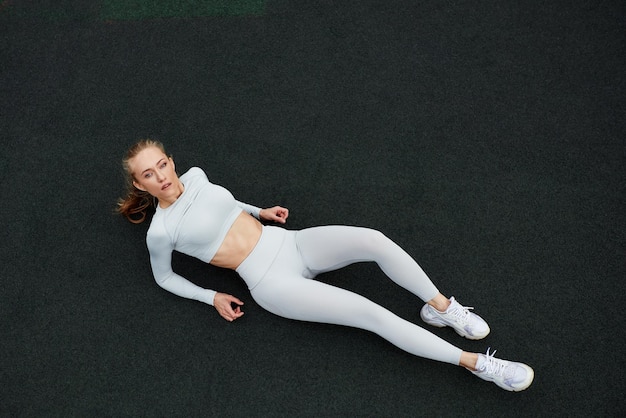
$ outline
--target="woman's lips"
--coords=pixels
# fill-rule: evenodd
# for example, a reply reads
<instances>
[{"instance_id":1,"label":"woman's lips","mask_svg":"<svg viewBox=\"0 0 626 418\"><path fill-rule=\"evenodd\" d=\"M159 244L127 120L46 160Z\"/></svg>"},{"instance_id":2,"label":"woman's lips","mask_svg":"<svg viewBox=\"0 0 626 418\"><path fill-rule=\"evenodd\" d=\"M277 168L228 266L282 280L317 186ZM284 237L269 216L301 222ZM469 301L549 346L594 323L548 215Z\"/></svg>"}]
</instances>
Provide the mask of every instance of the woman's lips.
<instances>
[{"instance_id":1,"label":"woman's lips","mask_svg":"<svg viewBox=\"0 0 626 418\"><path fill-rule=\"evenodd\" d=\"M163 185L161 189L161 190L165 190L167 188L171 185L171 183L167 183Z\"/></svg>"}]
</instances>

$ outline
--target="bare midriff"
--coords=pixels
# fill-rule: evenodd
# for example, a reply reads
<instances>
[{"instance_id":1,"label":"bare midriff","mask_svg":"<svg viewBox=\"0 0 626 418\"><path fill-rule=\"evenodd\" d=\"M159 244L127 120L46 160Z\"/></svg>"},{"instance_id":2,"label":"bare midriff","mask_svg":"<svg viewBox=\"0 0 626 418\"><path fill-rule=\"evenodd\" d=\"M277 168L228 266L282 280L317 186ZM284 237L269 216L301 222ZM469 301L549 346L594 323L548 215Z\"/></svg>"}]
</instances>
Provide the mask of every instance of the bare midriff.
<instances>
[{"instance_id":1,"label":"bare midriff","mask_svg":"<svg viewBox=\"0 0 626 418\"><path fill-rule=\"evenodd\" d=\"M229 230L224 240L210 263L213 265L234 270L243 262L252 251L258 242L262 232L262 224L256 219L247 213L243 211L237 218Z\"/></svg>"}]
</instances>

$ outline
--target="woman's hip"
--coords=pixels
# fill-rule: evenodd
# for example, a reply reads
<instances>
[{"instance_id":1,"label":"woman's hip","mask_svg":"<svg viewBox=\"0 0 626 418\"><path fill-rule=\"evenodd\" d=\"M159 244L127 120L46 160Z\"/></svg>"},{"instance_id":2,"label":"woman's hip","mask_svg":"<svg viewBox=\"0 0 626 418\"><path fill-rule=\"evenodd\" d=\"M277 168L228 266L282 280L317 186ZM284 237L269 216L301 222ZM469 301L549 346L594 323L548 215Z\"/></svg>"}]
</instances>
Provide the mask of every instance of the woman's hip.
<instances>
[{"instance_id":1,"label":"woman's hip","mask_svg":"<svg viewBox=\"0 0 626 418\"><path fill-rule=\"evenodd\" d=\"M254 289L262 280L269 276L287 276L295 274L301 274L306 271L298 250L296 243L296 231L290 231L279 227L271 226L264 226L260 239L250 254L239 266L236 271L246 283L250 290Z\"/></svg>"}]
</instances>

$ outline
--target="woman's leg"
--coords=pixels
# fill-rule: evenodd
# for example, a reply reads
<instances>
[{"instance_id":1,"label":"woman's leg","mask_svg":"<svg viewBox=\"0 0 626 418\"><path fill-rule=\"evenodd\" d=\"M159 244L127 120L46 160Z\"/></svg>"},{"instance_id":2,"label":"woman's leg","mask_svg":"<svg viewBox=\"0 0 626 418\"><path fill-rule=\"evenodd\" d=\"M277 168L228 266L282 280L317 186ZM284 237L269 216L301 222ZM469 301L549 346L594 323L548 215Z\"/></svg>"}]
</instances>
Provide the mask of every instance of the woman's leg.
<instances>
[{"instance_id":1,"label":"woman's leg","mask_svg":"<svg viewBox=\"0 0 626 418\"><path fill-rule=\"evenodd\" d=\"M481 339L489 334L490 328L484 320L459 303L453 298L449 299L440 293L432 282L413 258L394 242L378 231L366 228L343 226L325 226L306 229L296 233L296 241L303 260L308 269L314 274L339 268L355 262L364 261L375 261L387 276L396 283L415 294L427 303L420 312L422 319L429 324L437 327L452 326L459 335L469 339Z\"/></svg>"},{"instance_id":2,"label":"woman's leg","mask_svg":"<svg viewBox=\"0 0 626 418\"><path fill-rule=\"evenodd\" d=\"M356 262L369 261L376 262L386 275L396 283L419 297L426 302L433 300L440 303L446 300L415 260L400 247L380 232L372 229L346 226L321 226L298 231L296 238L298 248L307 267L315 274L340 268Z\"/></svg>"},{"instance_id":3,"label":"woman's leg","mask_svg":"<svg viewBox=\"0 0 626 418\"><path fill-rule=\"evenodd\" d=\"M533 379L534 374L531 368L523 364L497 359L487 352L487 356L465 352L423 329L401 318L379 305L355 293L313 280L304 278L302 274L308 269L296 248L295 234L289 234L270 267L256 286L251 287L251 294L260 306L275 314L292 319L349 326L374 332L408 353L434 360L464 366L483 379L491 381L508 390L522 390L529 386ZM251 262L252 267L260 261L254 258Z\"/></svg>"},{"instance_id":4,"label":"woman's leg","mask_svg":"<svg viewBox=\"0 0 626 418\"><path fill-rule=\"evenodd\" d=\"M358 294L314 280L293 276L273 274L264 278L262 282L251 291L256 302L265 309L277 315L291 319L355 327L373 332L405 351L418 356L456 365L460 364L462 350L418 326L401 318L377 304Z\"/></svg>"}]
</instances>

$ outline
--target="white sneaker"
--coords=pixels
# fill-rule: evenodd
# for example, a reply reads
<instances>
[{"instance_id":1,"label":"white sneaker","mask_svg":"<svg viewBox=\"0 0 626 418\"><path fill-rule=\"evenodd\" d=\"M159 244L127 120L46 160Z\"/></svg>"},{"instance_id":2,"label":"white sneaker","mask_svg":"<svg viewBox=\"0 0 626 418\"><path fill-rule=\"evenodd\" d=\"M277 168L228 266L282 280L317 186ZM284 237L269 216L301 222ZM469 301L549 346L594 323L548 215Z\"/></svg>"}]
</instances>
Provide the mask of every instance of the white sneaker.
<instances>
[{"instance_id":1,"label":"white sneaker","mask_svg":"<svg viewBox=\"0 0 626 418\"><path fill-rule=\"evenodd\" d=\"M441 312L426 303L421 310L420 315L424 322L437 327L451 326L460 335L466 338L474 340L482 339L488 335L490 331L488 324L479 316L471 312L472 307L464 307L457 302L454 297L449 298L451 303L445 312Z\"/></svg>"},{"instance_id":2,"label":"white sneaker","mask_svg":"<svg viewBox=\"0 0 626 418\"><path fill-rule=\"evenodd\" d=\"M522 391L530 386L534 378L534 373L533 369L525 364L494 358L496 351L490 354L488 349L486 355L480 353L476 366L477 370L471 372L486 381L493 382L500 387L509 391Z\"/></svg>"}]
</instances>

